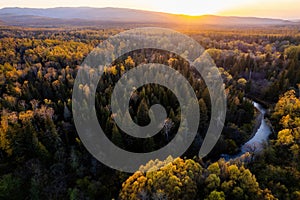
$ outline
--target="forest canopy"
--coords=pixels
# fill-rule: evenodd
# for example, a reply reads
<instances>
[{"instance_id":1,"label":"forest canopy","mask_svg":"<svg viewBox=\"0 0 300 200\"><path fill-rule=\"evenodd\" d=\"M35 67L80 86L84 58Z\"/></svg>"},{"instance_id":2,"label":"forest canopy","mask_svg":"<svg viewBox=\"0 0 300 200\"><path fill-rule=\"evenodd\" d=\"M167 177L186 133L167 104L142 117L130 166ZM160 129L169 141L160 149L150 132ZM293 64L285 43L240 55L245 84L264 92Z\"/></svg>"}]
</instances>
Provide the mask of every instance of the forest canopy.
<instances>
[{"instance_id":1,"label":"forest canopy","mask_svg":"<svg viewBox=\"0 0 300 200\"><path fill-rule=\"evenodd\" d=\"M227 114L221 137L211 153L203 159L196 158L206 133L211 116L211 103L209 92L204 81L182 57L166 51L149 49L133 51L116 60L111 66L106 66L104 74L99 81L95 100L98 120L107 137L119 147L132 152L150 152L165 146L176 134L180 123L180 111L178 101L173 93L166 88L153 84L149 84L135 90L130 99L130 117L136 124L145 125L149 123L149 106L159 103L163 105L167 112L165 127L156 136L146 139L134 138L120 130L113 118L110 99L115 84L125 72L141 64L158 63L167 65L183 74L195 91L201 115L197 134L190 148L179 158L170 157L165 160L154 160L147 163L140 169L158 169L151 172L138 171L132 174L116 171L97 161L85 148L76 131L73 120L72 105L72 94L75 79L81 64L92 49L105 39L126 29L126 27L106 29L98 28L40 28L0 27L0 192L0 199L209 199L300 199L300 128L300 39L299 28L295 26L274 27L270 26L262 28L226 28L187 30L182 27L177 28L200 43L213 59L220 72L224 82L227 99ZM242 145L252 137L260 115L253 105L252 99L269 108L266 114L273 132L261 153L256 155L248 152L251 163L241 159L228 161L219 158L222 154L235 155L240 153ZM90 95L91 89L86 84L79 86L84 95Z\"/></svg>"}]
</instances>

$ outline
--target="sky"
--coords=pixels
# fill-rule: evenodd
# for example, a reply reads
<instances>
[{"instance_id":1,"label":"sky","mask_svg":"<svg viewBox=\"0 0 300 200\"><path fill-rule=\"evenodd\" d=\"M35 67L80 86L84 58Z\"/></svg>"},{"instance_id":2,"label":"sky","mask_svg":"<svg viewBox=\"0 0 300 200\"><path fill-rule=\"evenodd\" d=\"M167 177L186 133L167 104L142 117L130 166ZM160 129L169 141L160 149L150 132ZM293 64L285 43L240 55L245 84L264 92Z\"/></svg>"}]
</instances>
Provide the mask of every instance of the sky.
<instances>
[{"instance_id":1,"label":"sky","mask_svg":"<svg viewBox=\"0 0 300 200\"><path fill-rule=\"evenodd\" d=\"M300 19L300 0L46 0L0 0L0 8L7 7L25 7L38 8L61 7L77 7L81 6L92 7L116 7L137 9L173 13L178 14L197 15L210 14L230 16L246 16L263 17L287 19Z\"/></svg>"}]
</instances>

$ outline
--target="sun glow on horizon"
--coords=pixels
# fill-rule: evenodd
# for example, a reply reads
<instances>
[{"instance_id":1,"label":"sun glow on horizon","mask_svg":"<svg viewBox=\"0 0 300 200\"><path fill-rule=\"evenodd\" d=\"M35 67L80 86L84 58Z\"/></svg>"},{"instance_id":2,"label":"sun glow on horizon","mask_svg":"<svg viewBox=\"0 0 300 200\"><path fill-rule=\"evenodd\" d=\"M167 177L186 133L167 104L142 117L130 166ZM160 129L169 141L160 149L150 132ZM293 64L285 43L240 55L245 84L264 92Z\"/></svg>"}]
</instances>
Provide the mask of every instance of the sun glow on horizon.
<instances>
[{"instance_id":1,"label":"sun glow on horizon","mask_svg":"<svg viewBox=\"0 0 300 200\"><path fill-rule=\"evenodd\" d=\"M267 17L289 19L300 19L300 0L246 0L242 1L238 0L227 0L226 2L222 0L212 0L208 1L194 0L180 0L176 1L172 0L153 0L149 1L131 0L103 0L99 1L89 0L54 0L50 1L30 0L26 1L14 0L10 0L12 1L0 2L0 7L25 7L38 8L61 7L79 7L83 6L88 7L113 7L137 9L178 14L182 14L192 16L196 16L208 14L229 16L242 16Z\"/></svg>"}]
</instances>

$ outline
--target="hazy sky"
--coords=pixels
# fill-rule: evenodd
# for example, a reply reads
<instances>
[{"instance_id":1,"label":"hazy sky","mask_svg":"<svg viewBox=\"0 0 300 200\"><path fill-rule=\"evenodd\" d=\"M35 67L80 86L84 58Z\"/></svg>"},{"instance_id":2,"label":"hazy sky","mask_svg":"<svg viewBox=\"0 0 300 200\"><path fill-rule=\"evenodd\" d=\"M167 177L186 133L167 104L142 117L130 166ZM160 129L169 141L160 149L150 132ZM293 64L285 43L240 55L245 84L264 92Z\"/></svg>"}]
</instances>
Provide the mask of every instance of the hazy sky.
<instances>
[{"instance_id":1,"label":"hazy sky","mask_svg":"<svg viewBox=\"0 0 300 200\"><path fill-rule=\"evenodd\" d=\"M207 14L232 15L237 16L248 16L267 17L293 19L300 19L300 0L0 0L0 7L32 7L36 8L59 7L76 7L80 6L99 7L120 7L138 9L166 12L180 14L198 15Z\"/></svg>"}]
</instances>

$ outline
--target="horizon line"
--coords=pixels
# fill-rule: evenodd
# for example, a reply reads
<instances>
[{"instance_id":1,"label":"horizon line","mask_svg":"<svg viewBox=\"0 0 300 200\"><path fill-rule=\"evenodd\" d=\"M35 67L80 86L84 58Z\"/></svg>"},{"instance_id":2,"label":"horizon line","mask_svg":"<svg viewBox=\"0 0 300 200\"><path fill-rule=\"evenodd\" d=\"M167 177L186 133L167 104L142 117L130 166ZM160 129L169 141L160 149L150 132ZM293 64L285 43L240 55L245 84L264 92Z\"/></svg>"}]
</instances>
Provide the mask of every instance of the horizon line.
<instances>
[{"instance_id":1,"label":"horizon line","mask_svg":"<svg viewBox=\"0 0 300 200\"><path fill-rule=\"evenodd\" d=\"M23 9L46 9L65 8L104 8L123 9L127 9L140 11L153 12L166 14L177 15L192 17L211 16L230 17L250 18L270 19L279 20L298 21L300 21L300 17L298 18L284 18L271 16L269 17L255 16L251 16L231 15L227 15L212 13L206 13L195 15L186 14L182 13L164 12L163 11L151 10L141 9L125 7L117 7L107 6L103 7L89 6L64 6L44 7L30 7L11 6L7 7L0 7L0 9L16 8Z\"/></svg>"}]
</instances>

